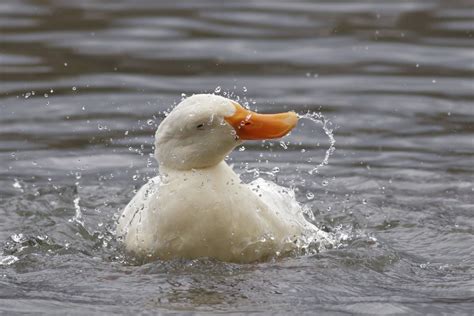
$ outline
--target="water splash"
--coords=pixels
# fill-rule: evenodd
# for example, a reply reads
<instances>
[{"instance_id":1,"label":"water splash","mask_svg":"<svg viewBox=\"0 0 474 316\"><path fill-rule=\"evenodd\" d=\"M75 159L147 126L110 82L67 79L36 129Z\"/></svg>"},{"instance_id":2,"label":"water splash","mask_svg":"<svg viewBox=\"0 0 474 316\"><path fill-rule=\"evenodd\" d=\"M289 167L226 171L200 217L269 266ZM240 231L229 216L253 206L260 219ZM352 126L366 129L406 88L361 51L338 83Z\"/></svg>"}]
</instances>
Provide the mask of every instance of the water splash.
<instances>
[{"instance_id":1,"label":"water splash","mask_svg":"<svg viewBox=\"0 0 474 316\"><path fill-rule=\"evenodd\" d=\"M333 130L328 126L332 123L327 119L320 113L314 112L308 112L304 114L298 114L299 119L306 119L311 121L315 123L322 124L322 127L325 133L328 137L330 146L326 151L324 159L319 164L309 171L310 176L311 175L319 173L319 169L329 164L329 159L336 149L335 144L336 142L333 134Z\"/></svg>"},{"instance_id":2,"label":"water splash","mask_svg":"<svg viewBox=\"0 0 474 316\"><path fill-rule=\"evenodd\" d=\"M78 195L73 201L75 210L75 214L73 218L68 221L73 222L75 222L81 225L82 226L84 226L84 222L80 205L79 206L80 198Z\"/></svg>"},{"instance_id":3,"label":"water splash","mask_svg":"<svg viewBox=\"0 0 474 316\"><path fill-rule=\"evenodd\" d=\"M6 256L0 255L0 267L3 266L8 266L13 264L18 261L19 261L19 258L13 255L8 255Z\"/></svg>"}]
</instances>

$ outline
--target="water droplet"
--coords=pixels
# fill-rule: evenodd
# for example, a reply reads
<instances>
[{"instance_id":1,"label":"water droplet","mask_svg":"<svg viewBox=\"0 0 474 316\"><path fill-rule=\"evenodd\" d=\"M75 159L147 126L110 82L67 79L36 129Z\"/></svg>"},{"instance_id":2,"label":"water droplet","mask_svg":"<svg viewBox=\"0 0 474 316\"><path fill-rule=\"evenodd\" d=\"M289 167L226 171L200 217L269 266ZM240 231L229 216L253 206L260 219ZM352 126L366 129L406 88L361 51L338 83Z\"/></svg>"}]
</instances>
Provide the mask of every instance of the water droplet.
<instances>
[{"instance_id":1,"label":"water droplet","mask_svg":"<svg viewBox=\"0 0 474 316\"><path fill-rule=\"evenodd\" d=\"M78 180L81 179L82 175L80 172L76 172L75 174L75 178Z\"/></svg>"},{"instance_id":2,"label":"water droplet","mask_svg":"<svg viewBox=\"0 0 474 316\"><path fill-rule=\"evenodd\" d=\"M247 92L247 89L244 85L243 90L243 92Z\"/></svg>"},{"instance_id":3,"label":"water droplet","mask_svg":"<svg viewBox=\"0 0 474 316\"><path fill-rule=\"evenodd\" d=\"M220 93L221 91L221 87L219 86L217 86L214 91L216 93Z\"/></svg>"},{"instance_id":4,"label":"water droplet","mask_svg":"<svg viewBox=\"0 0 474 316\"><path fill-rule=\"evenodd\" d=\"M78 90L77 89L77 87L73 86L72 89L74 91Z\"/></svg>"},{"instance_id":5,"label":"water droplet","mask_svg":"<svg viewBox=\"0 0 474 316\"><path fill-rule=\"evenodd\" d=\"M312 175L318 173L320 168L329 164L329 160L330 156L334 153L335 149L335 144L336 142L333 133L333 129L329 126L331 126L331 122L324 117L321 113L309 112L305 114L300 114L298 115L300 119L307 119L315 123L323 124L323 129L326 135L328 136L330 145L325 154L324 160L311 170L307 172ZM306 161L312 162L311 157ZM301 150L301 152L305 152L305 150Z\"/></svg>"},{"instance_id":6,"label":"water droplet","mask_svg":"<svg viewBox=\"0 0 474 316\"><path fill-rule=\"evenodd\" d=\"M82 214L80 204L80 198L78 195L73 201L74 206L75 210L75 214L73 218L68 221L73 222L75 222L81 225L84 225L84 223L82 219Z\"/></svg>"},{"instance_id":7,"label":"water droplet","mask_svg":"<svg viewBox=\"0 0 474 316\"><path fill-rule=\"evenodd\" d=\"M327 186L329 183L329 181L327 180L323 180L322 182L322 186Z\"/></svg>"},{"instance_id":8,"label":"water droplet","mask_svg":"<svg viewBox=\"0 0 474 316\"><path fill-rule=\"evenodd\" d=\"M421 66L418 64L417 63L415 67L418 68Z\"/></svg>"},{"instance_id":9,"label":"water droplet","mask_svg":"<svg viewBox=\"0 0 474 316\"><path fill-rule=\"evenodd\" d=\"M281 141L280 142L280 146L285 149L288 149L287 144L285 142Z\"/></svg>"},{"instance_id":10,"label":"water droplet","mask_svg":"<svg viewBox=\"0 0 474 316\"><path fill-rule=\"evenodd\" d=\"M0 256L0 266L8 266L13 264L18 261L19 261L19 258L13 255L9 255L4 257Z\"/></svg>"},{"instance_id":11,"label":"water droplet","mask_svg":"<svg viewBox=\"0 0 474 316\"><path fill-rule=\"evenodd\" d=\"M241 146L241 148L240 146L238 150L241 152L245 151L246 150L245 146Z\"/></svg>"},{"instance_id":12,"label":"water droplet","mask_svg":"<svg viewBox=\"0 0 474 316\"><path fill-rule=\"evenodd\" d=\"M85 111L86 108L84 107L86 106L82 106L82 111Z\"/></svg>"},{"instance_id":13,"label":"water droplet","mask_svg":"<svg viewBox=\"0 0 474 316\"><path fill-rule=\"evenodd\" d=\"M153 125L154 121L152 119L148 119L150 120L147 120L147 125Z\"/></svg>"},{"instance_id":14,"label":"water droplet","mask_svg":"<svg viewBox=\"0 0 474 316\"><path fill-rule=\"evenodd\" d=\"M66 62L64 62L64 67L67 67L68 65L68 63Z\"/></svg>"},{"instance_id":15,"label":"water droplet","mask_svg":"<svg viewBox=\"0 0 474 316\"><path fill-rule=\"evenodd\" d=\"M127 129L124 133L125 137L126 136L130 133L129 132Z\"/></svg>"},{"instance_id":16,"label":"water droplet","mask_svg":"<svg viewBox=\"0 0 474 316\"><path fill-rule=\"evenodd\" d=\"M437 81L433 79L432 82L433 83L435 84L436 82Z\"/></svg>"},{"instance_id":17,"label":"water droplet","mask_svg":"<svg viewBox=\"0 0 474 316\"><path fill-rule=\"evenodd\" d=\"M139 176L136 174L135 173L132 177L132 178L134 181L138 180Z\"/></svg>"},{"instance_id":18,"label":"water droplet","mask_svg":"<svg viewBox=\"0 0 474 316\"><path fill-rule=\"evenodd\" d=\"M306 198L309 200L310 200L314 199L315 195L311 192L307 192L306 194Z\"/></svg>"},{"instance_id":19,"label":"water droplet","mask_svg":"<svg viewBox=\"0 0 474 316\"><path fill-rule=\"evenodd\" d=\"M367 200L365 199L363 199L362 202L365 206L367 204Z\"/></svg>"},{"instance_id":20,"label":"water droplet","mask_svg":"<svg viewBox=\"0 0 474 316\"><path fill-rule=\"evenodd\" d=\"M19 181L17 181L19 180L15 178L14 180L13 187L19 189L23 188L22 187Z\"/></svg>"},{"instance_id":21,"label":"water droplet","mask_svg":"<svg viewBox=\"0 0 474 316\"><path fill-rule=\"evenodd\" d=\"M278 167L274 167L272 170L273 173L277 173L280 172L280 168Z\"/></svg>"},{"instance_id":22,"label":"water droplet","mask_svg":"<svg viewBox=\"0 0 474 316\"><path fill-rule=\"evenodd\" d=\"M20 243L24 239L24 235L21 233L17 234L13 234L9 237L16 243Z\"/></svg>"},{"instance_id":23,"label":"water droplet","mask_svg":"<svg viewBox=\"0 0 474 316\"><path fill-rule=\"evenodd\" d=\"M430 262L426 263L423 263L419 265L420 268L425 269L428 267L429 263Z\"/></svg>"},{"instance_id":24,"label":"water droplet","mask_svg":"<svg viewBox=\"0 0 474 316\"><path fill-rule=\"evenodd\" d=\"M46 93L44 93L44 97L47 98L48 98L49 95Z\"/></svg>"}]
</instances>

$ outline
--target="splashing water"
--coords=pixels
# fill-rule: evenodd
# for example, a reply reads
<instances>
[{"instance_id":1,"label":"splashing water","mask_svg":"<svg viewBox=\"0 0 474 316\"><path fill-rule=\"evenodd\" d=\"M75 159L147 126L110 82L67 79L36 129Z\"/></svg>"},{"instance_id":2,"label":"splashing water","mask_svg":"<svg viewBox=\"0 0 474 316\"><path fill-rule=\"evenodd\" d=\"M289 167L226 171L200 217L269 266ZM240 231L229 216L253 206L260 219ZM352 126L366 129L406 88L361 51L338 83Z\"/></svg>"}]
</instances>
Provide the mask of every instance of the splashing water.
<instances>
[{"instance_id":1,"label":"splashing water","mask_svg":"<svg viewBox=\"0 0 474 316\"><path fill-rule=\"evenodd\" d=\"M322 127L325 133L328 137L330 146L326 151L324 159L319 164L309 171L309 174L312 175L319 173L319 169L329 164L329 160L330 156L334 153L335 149L335 144L336 142L333 133L333 129L329 128L331 122L327 119L320 113L312 112L308 112L305 114L298 114L299 119L306 119L312 122L322 124Z\"/></svg>"},{"instance_id":2,"label":"splashing water","mask_svg":"<svg viewBox=\"0 0 474 316\"><path fill-rule=\"evenodd\" d=\"M75 222L81 225L82 226L84 226L84 222L83 220L81 208L79 204L80 202L80 198L78 195L73 201L74 204L75 214L73 218L68 221L73 222Z\"/></svg>"}]
</instances>

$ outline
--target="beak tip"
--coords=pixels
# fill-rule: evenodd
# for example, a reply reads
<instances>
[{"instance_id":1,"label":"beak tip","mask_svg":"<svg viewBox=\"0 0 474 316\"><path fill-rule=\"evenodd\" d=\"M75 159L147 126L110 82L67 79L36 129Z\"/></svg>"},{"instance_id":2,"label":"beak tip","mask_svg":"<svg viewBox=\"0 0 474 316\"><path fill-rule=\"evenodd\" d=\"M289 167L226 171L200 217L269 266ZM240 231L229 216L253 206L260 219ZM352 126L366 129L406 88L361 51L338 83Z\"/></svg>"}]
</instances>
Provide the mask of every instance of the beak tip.
<instances>
[{"instance_id":1,"label":"beak tip","mask_svg":"<svg viewBox=\"0 0 474 316\"><path fill-rule=\"evenodd\" d=\"M287 113L289 114L286 120L289 126L291 126L291 128L293 128L297 125L299 118L297 114L294 112L292 111Z\"/></svg>"}]
</instances>

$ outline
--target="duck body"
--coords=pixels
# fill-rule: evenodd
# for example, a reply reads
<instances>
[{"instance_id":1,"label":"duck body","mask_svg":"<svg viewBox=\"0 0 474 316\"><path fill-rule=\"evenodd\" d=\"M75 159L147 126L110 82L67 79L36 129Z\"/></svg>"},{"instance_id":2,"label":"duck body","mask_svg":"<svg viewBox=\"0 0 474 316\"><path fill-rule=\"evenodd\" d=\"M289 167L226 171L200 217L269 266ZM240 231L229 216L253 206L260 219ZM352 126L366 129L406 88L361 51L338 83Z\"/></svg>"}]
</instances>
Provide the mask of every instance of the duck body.
<instances>
[{"instance_id":1,"label":"duck body","mask_svg":"<svg viewBox=\"0 0 474 316\"><path fill-rule=\"evenodd\" d=\"M173 161L159 166L159 176L152 179L141 188L125 208L118 221L117 233L122 239L127 251L139 257L154 259L195 258L208 257L223 261L238 262L242 263L259 261L292 251L297 248L301 239L316 235L327 239L324 233L305 220L301 208L290 191L275 184L259 179L250 184L245 184L226 162L220 158L218 163L202 166L204 160L198 157L198 168L180 168L184 165L196 165L195 157L192 164ZM227 130L225 126L223 131L220 121L219 134ZM166 160L170 152L160 155ZM176 159L176 153L171 152L171 156ZM185 150L180 148L177 152L181 153Z\"/></svg>"}]
</instances>

